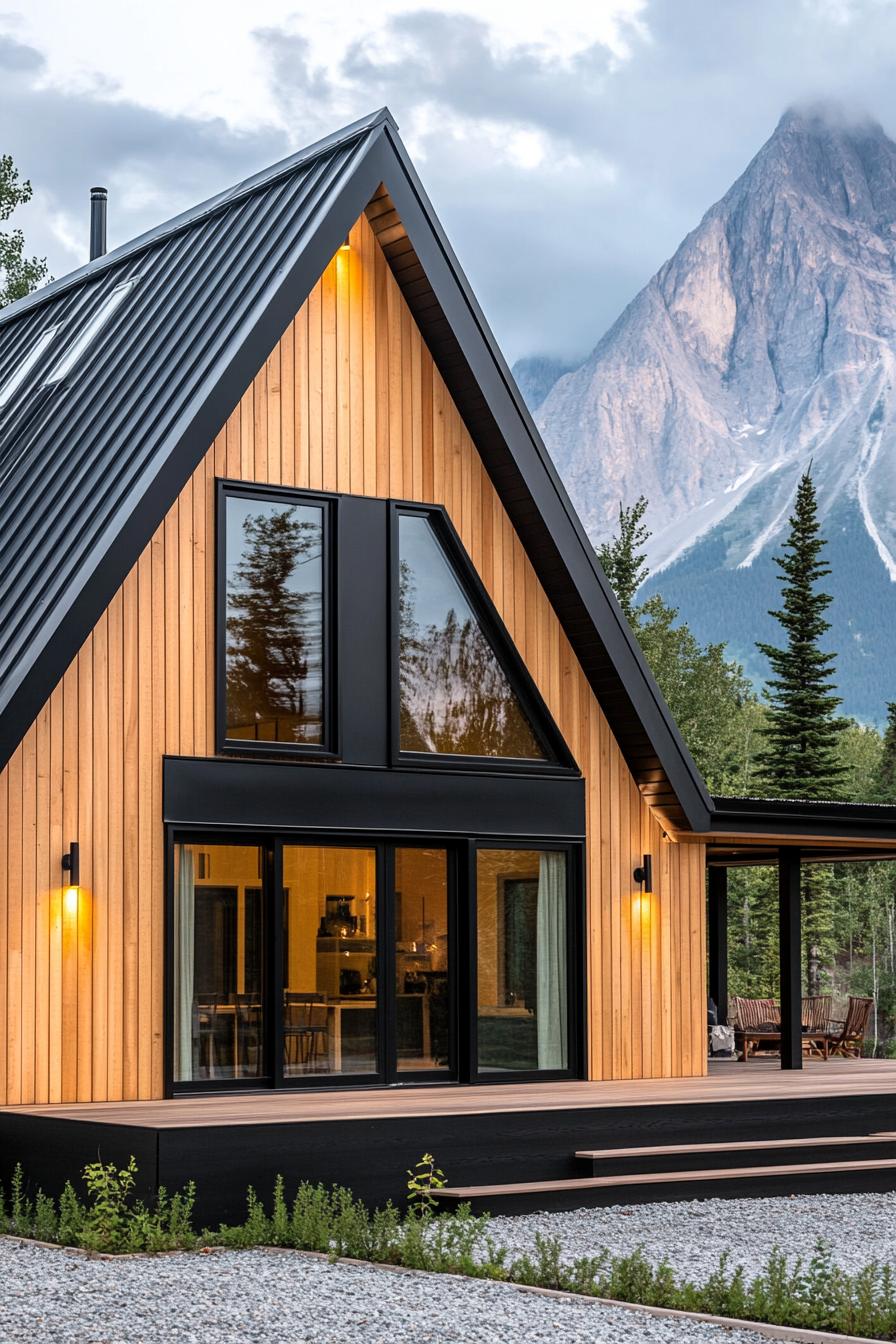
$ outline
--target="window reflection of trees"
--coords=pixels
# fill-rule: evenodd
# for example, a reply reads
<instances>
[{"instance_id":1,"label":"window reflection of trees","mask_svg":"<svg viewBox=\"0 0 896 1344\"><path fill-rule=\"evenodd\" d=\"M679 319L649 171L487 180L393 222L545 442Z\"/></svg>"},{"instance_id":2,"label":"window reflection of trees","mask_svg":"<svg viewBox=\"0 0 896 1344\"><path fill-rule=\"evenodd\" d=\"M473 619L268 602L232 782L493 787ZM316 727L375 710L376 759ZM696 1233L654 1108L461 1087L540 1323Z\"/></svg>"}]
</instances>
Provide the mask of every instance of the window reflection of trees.
<instances>
[{"instance_id":1,"label":"window reflection of trees","mask_svg":"<svg viewBox=\"0 0 896 1344\"><path fill-rule=\"evenodd\" d=\"M471 612L448 611L442 623L421 627L416 616L417 596L415 576L409 563L402 559L399 569L400 746L404 751L510 758L543 759L544 754L491 646Z\"/></svg>"},{"instance_id":2,"label":"window reflection of trees","mask_svg":"<svg viewBox=\"0 0 896 1344\"><path fill-rule=\"evenodd\" d=\"M323 740L323 626L321 574L322 522L320 509L263 507L242 519L243 541L239 560L228 577L226 631L227 737L315 744Z\"/></svg>"}]
</instances>

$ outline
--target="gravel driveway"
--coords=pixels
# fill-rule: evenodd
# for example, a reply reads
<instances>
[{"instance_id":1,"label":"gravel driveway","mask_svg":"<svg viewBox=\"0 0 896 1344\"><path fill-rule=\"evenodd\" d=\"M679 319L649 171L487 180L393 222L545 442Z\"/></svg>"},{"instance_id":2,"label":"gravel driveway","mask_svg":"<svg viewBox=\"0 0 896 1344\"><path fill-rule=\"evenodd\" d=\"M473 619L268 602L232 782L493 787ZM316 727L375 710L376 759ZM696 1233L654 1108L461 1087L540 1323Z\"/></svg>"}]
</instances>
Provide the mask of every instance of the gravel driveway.
<instances>
[{"instance_id":1,"label":"gravel driveway","mask_svg":"<svg viewBox=\"0 0 896 1344\"><path fill-rule=\"evenodd\" d=\"M848 1195L809 1195L777 1198L698 1201L587 1209L564 1213L524 1215L494 1219L489 1227L495 1241L518 1253L532 1246L536 1231L561 1240L566 1258L595 1253L606 1246L616 1254L630 1253L640 1245L650 1260L658 1262L665 1256L678 1273L700 1279L717 1267L721 1252L728 1247L732 1265L742 1264L751 1278L762 1269L774 1247L808 1257L820 1237L830 1245L834 1259L843 1268L855 1271L872 1260L896 1262L896 1193L867 1193Z\"/></svg>"},{"instance_id":2,"label":"gravel driveway","mask_svg":"<svg viewBox=\"0 0 896 1344\"><path fill-rule=\"evenodd\" d=\"M498 1341L568 1344L767 1344L754 1332L733 1332L697 1323L659 1320L639 1313L535 1295L508 1286L447 1277L433 1278L366 1267L333 1265L296 1254L260 1250L179 1255L123 1261L102 1261L0 1238L0 1341L5 1344L39 1341L45 1344L382 1344L491 1344Z\"/></svg>"}]
</instances>

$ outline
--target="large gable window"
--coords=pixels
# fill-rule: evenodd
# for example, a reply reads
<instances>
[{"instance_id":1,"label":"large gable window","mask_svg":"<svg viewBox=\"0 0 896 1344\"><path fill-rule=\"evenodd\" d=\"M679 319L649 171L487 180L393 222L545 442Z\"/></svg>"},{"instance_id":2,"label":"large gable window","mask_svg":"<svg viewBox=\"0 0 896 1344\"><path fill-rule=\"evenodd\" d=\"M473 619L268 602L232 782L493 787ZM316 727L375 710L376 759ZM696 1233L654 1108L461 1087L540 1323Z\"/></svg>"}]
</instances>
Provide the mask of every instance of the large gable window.
<instances>
[{"instance_id":1,"label":"large gable window","mask_svg":"<svg viewBox=\"0 0 896 1344\"><path fill-rule=\"evenodd\" d=\"M219 638L223 654L223 684L219 698L219 734L223 744L268 750L326 749L328 713L326 639L327 503L287 492L247 491L227 486L222 493L223 537L219 552L224 599Z\"/></svg>"},{"instance_id":2,"label":"large gable window","mask_svg":"<svg viewBox=\"0 0 896 1344\"><path fill-rule=\"evenodd\" d=\"M404 753L541 762L553 760L533 726L533 719L524 702L526 691L521 667L512 678L511 664L519 662L494 613L487 613L458 575L459 555L436 512L399 509L397 513L399 751Z\"/></svg>"}]
</instances>

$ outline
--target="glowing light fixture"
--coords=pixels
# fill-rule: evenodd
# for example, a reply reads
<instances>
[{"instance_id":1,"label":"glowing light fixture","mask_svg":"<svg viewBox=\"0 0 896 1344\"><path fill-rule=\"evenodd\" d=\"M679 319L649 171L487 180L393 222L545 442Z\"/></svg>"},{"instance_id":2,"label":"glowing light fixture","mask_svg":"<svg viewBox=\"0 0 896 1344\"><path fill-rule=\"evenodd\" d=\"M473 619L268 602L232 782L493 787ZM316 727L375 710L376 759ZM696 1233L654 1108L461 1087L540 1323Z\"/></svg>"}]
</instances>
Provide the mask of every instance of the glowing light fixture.
<instances>
[{"instance_id":1,"label":"glowing light fixture","mask_svg":"<svg viewBox=\"0 0 896 1344\"><path fill-rule=\"evenodd\" d=\"M635 882L641 886L644 893L652 893L652 855L648 853L643 855L642 865L634 869L633 875Z\"/></svg>"},{"instance_id":2,"label":"glowing light fixture","mask_svg":"<svg viewBox=\"0 0 896 1344\"><path fill-rule=\"evenodd\" d=\"M64 896L64 903L66 912L71 915L76 914L78 909L80 878L79 849L78 842L71 842L69 849L62 857L62 870L68 876Z\"/></svg>"},{"instance_id":3,"label":"glowing light fixture","mask_svg":"<svg viewBox=\"0 0 896 1344\"><path fill-rule=\"evenodd\" d=\"M346 251L350 249L351 245L349 236L346 236L345 240L340 246L339 251Z\"/></svg>"}]
</instances>

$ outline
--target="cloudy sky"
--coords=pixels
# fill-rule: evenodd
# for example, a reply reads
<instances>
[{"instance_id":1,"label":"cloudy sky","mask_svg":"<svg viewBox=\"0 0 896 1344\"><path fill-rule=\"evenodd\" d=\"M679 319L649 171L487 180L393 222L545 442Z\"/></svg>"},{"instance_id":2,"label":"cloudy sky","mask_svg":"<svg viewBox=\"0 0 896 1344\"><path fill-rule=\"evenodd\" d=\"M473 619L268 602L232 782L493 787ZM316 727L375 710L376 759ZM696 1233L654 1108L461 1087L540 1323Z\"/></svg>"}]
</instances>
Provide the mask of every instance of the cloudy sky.
<instances>
[{"instance_id":1,"label":"cloudy sky","mask_svg":"<svg viewBox=\"0 0 896 1344\"><path fill-rule=\"evenodd\" d=\"M0 10L0 152L11 152L34 186L34 202L18 214L32 250L46 254L57 276L86 260L88 189L94 182L110 187L110 244L114 245L376 107L387 103L509 359L530 353L583 355L707 208L740 173L790 103L825 97L874 116L896 135L896 0L548 0L438 0L423 7L401 0L302 5L278 0L159 0L137 6L114 0L12 0L13 9Z\"/></svg>"}]
</instances>

